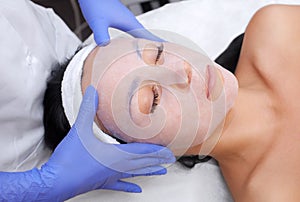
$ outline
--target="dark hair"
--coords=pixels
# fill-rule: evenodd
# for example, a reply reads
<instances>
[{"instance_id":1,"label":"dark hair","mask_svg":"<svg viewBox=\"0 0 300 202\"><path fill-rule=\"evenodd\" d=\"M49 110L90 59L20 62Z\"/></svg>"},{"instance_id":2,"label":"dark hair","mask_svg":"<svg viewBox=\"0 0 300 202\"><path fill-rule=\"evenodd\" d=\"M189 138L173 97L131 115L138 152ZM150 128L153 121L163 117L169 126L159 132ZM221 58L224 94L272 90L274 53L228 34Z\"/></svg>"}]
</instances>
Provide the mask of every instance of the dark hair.
<instances>
[{"instance_id":1,"label":"dark hair","mask_svg":"<svg viewBox=\"0 0 300 202\"><path fill-rule=\"evenodd\" d=\"M223 53L221 53L221 55L216 58L215 62L221 65L221 66L234 73L240 56L240 53L244 37L244 34L241 34L233 40Z\"/></svg>"},{"instance_id":2,"label":"dark hair","mask_svg":"<svg viewBox=\"0 0 300 202\"><path fill-rule=\"evenodd\" d=\"M51 73L50 79L48 80L43 102L44 110L43 121L45 130L44 135L45 143L50 149L54 150L61 141L67 134L71 128L63 109L62 102L61 91L61 87L63 76L68 64L71 58L62 64L57 64L57 66Z\"/></svg>"},{"instance_id":3,"label":"dark hair","mask_svg":"<svg viewBox=\"0 0 300 202\"><path fill-rule=\"evenodd\" d=\"M63 108L62 104L61 89L61 85L64 73L72 57L62 64L58 64L56 68L52 71L51 76L47 83L47 88L45 93L43 102L44 106L44 115L43 119L45 130L45 135L44 137L46 145L51 149L54 150L61 141L67 134L71 128L68 121ZM233 72L234 72L237 64L243 39L243 35L238 36L222 54L217 58L216 62ZM180 163L189 168L194 167L197 163L209 161L211 157L200 158L196 155L194 156L184 156L178 159ZM121 140L117 139L121 143L126 143ZM79 48L76 52L77 52L81 49Z\"/></svg>"}]
</instances>

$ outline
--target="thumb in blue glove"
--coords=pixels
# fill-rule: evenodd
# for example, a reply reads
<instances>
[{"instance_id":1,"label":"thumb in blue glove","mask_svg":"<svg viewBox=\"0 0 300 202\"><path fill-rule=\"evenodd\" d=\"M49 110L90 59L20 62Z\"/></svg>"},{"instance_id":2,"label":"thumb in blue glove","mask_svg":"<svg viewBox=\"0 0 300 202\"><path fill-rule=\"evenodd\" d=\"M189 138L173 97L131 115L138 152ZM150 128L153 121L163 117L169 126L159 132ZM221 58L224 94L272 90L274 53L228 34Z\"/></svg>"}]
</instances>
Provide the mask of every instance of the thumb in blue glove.
<instances>
[{"instance_id":1,"label":"thumb in blue glove","mask_svg":"<svg viewBox=\"0 0 300 202\"><path fill-rule=\"evenodd\" d=\"M148 31L140 24L132 13L118 0L78 0L83 14L90 27L93 31L95 40L98 45L103 46L107 45L110 41L110 37L108 32L108 28L110 27L118 29L128 33L135 37L140 38L144 38L150 40L162 42L163 40L159 38L152 34Z\"/></svg>"},{"instance_id":2,"label":"thumb in blue glove","mask_svg":"<svg viewBox=\"0 0 300 202\"><path fill-rule=\"evenodd\" d=\"M120 145L106 144L99 141L94 135L92 129L92 125L96 111L98 96L96 90L91 86L87 88L78 116L75 123L67 135L55 150L48 162L42 166L41 170L35 169L26 172L14 173L10 173L0 172L1 185L0 183L1 194L0 198L10 201L20 201L24 200L37 201L62 201L85 192L97 189L107 189L131 192L141 192L141 188L135 184L123 181L121 179L144 175L158 175L166 173L166 169L159 164L171 163L176 161L171 151L166 148L157 145L136 143ZM95 149L89 149L91 145Z\"/></svg>"}]
</instances>

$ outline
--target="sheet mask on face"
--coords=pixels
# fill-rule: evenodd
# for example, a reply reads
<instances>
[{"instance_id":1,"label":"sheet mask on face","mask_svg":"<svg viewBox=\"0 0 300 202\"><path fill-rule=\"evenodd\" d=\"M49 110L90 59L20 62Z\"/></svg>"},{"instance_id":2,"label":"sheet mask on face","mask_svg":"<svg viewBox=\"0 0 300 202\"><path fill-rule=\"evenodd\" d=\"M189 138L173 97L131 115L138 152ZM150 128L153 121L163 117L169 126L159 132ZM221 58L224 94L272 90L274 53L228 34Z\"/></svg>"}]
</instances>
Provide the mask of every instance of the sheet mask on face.
<instances>
[{"instance_id":1,"label":"sheet mask on face","mask_svg":"<svg viewBox=\"0 0 300 202\"><path fill-rule=\"evenodd\" d=\"M94 59L91 84L99 91L99 105L97 116L108 130L115 136L128 142L147 142L161 144L176 152L177 156L183 155L190 147L204 143L199 155L206 155L213 149L221 134L219 129L223 127L223 120L229 109L226 103L225 91L219 74L213 63L200 48L187 39L175 33L151 30L152 33L156 33L169 42L155 42L142 39L135 39L124 35L112 40L109 45L100 49ZM155 105L155 110L142 111L141 106L148 105L143 100L141 90L150 86L153 95L151 105L152 109ZM85 141L84 137L80 137L83 143L92 155L96 155ZM160 94L159 103L154 103L156 94ZM137 62L133 65L130 61L130 57L134 57ZM192 48L185 48L183 44ZM121 77L114 76L121 73ZM109 88L103 88L108 84ZM168 103L163 101L168 99Z\"/></svg>"}]
</instances>

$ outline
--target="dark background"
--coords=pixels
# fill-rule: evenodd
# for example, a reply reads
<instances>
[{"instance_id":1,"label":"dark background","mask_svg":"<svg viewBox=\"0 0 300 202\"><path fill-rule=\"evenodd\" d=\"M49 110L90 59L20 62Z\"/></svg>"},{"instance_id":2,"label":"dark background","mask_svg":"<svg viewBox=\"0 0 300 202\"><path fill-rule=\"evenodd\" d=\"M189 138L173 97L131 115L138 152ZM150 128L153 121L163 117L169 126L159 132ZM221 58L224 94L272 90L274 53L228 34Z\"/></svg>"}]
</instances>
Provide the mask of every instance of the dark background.
<instances>
[{"instance_id":1,"label":"dark background","mask_svg":"<svg viewBox=\"0 0 300 202\"><path fill-rule=\"evenodd\" d=\"M83 17L79 7L78 2L77 0L31 0L34 2L45 7L49 8L53 8L53 9L65 22L70 28L81 40L85 40L91 33L91 31L88 26ZM136 15L146 12L164 5L170 2L169 0L136 0L136 3L132 3L129 5L125 5Z\"/></svg>"}]
</instances>

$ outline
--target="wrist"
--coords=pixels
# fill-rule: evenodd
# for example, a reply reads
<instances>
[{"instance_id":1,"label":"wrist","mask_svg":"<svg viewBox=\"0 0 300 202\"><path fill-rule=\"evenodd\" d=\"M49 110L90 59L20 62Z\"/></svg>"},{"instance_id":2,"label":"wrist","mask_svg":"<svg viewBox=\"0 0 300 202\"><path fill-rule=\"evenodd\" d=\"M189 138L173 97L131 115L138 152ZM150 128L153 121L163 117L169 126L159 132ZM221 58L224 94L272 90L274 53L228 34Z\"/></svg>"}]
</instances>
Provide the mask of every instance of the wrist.
<instances>
[{"instance_id":1,"label":"wrist","mask_svg":"<svg viewBox=\"0 0 300 202\"><path fill-rule=\"evenodd\" d=\"M1 180L0 187L1 193L0 200L9 201L37 201L41 200L46 199L49 192L49 188L42 179L40 174L40 170L35 168L29 171L19 172L0 172L0 182Z\"/></svg>"},{"instance_id":2,"label":"wrist","mask_svg":"<svg viewBox=\"0 0 300 202\"><path fill-rule=\"evenodd\" d=\"M41 193L46 201L62 201L66 200L71 197L64 196L67 195L61 187L61 184L64 183L60 180L63 178L59 178L56 172L56 170L57 169L53 168L46 163L46 164L42 166L38 173L40 177L40 184L43 188L44 192L42 193Z\"/></svg>"},{"instance_id":3,"label":"wrist","mask_svg":"<svg viewBox=\"0 0 300 202\"><path fill-rule=\"evenodd\" d=\"M47 187L49 188L44 190L46 191L44 194L48 201L64 201L69 199L79 194L78 193L78 192L76 180L74 182L74 176L70 176L71 170L69 173L63 172L61 172L61 166L50 165L47 163L43 165L40 171L40 176L43 186Z\"/></svg>"}]
</instances>

